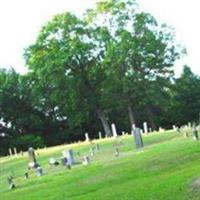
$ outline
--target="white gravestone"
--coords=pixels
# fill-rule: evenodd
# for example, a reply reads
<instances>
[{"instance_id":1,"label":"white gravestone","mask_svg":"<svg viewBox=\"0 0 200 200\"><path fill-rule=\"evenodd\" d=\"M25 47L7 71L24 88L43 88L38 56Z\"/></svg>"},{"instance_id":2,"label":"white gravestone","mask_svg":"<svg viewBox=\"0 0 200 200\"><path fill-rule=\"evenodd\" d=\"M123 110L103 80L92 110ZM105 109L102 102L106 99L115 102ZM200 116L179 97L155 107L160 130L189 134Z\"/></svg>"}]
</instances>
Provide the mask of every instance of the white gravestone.
<instances>
[{"instance_id":1,"label":"white gravestone","mask_svg":"<svg viewBox=\"0 0 200 200\"><path fill-rule=\"evenodd\" d=\"M9 155L12 156L12 150L13 149L9 148Z\"/></svg>"},{"instance_id":2,"label":"white gravestone","mask_svg":"<svg viewBox=\"0 0 200 200\"><path fill-rule=\"evenodd\" d=\"M116 128L114 123L111 125L112 129L113 137L116 138L117 137L117 133Z\"/></svg>"},{"instance_id":3,"label":"white gravestone","mask_svg":"<svg viewBox=\"0 0 200 200\"><path fill-rule=\"evenodd\" d=\"M144 133L147 134L148 133L148 129L147 122L144 122L143 125Z\"/></svg>"},{"instance_id":4,"label":"white gravestone","mask_svg":"<svg viewBox=\"0 0 200 200\"><path fill-rule=\"evenodd\" d=\"M98 135L99 135L99 139L102 139L102 134L99 130Z\"/></svg>"},{"instance_id":5,"label":"white gravestone","mask_svg":"<svg viewBox=\"0 0 200 200\"><path fill-rule=\"evenodd\" d=\"M85 141L88 142L90 141L88 133L85 133Z\"/></svg>"},{"instance_id":6,"label":"white gravestone","mask_svg":"<svg viewBox=\"0 0 200 200\"><path fill-rule=\"evenodd\" d=\"M17 150L15 146L14 148L14 153L16 157L17 155Z\"/></svg>"}]
</instances>

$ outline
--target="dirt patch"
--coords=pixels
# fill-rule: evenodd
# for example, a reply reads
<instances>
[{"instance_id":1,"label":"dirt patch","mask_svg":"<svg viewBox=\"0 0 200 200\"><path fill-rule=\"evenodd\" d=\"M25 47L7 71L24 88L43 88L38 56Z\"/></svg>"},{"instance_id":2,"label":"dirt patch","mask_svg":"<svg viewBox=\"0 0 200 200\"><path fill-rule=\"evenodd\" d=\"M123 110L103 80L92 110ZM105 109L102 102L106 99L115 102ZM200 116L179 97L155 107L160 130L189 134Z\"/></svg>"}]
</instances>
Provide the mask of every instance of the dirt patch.
<instances>
[{"instance_id":1,"label":"dirt patch","mask_svg":"<svg viewBox=\"0 0 200 200\"><path fill-rule=\"evenodd\" d=\"M200 190L200 178L199 178L195 180L193 184L193 187L196 189Z\"/></svg>"}]
</instances>

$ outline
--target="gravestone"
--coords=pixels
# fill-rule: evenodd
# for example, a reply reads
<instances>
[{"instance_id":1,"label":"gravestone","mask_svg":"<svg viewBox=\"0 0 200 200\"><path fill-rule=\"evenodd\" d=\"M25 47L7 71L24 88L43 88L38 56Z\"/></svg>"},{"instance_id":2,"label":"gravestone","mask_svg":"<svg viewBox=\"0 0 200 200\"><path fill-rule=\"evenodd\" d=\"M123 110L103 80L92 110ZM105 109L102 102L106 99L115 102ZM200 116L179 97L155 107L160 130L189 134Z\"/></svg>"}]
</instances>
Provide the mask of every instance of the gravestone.
<instances>
[{"instance_id":1,"label":"gravestone","mask_svg":"<svg viewBox=\"0 0 200 200\"><path fill-rule=\"evenodd\" d=\"M94 148L92 146L90 149L90 155L93 156L94 156L95 152L94 154Z\"/></svg>"},{"instance_id":2,"label":"gravestone","mask_svg":"<svg viewBox=\"0 0 200 200\"><path fill-rule=\"evenodd\" d=\"M90 160L88 156L84 156L83 159L83 165L87 165L90 164Z\"/></svg>"},{"instance_id":3,"label":"gravestone","mask_svg":"<svg viewBox=\"0 0 200 200\"><path fill-rule=\"evenodd\" d=\"M61 157L61 162L63 166L67 166L67 158L65 157Z\"/></svg>"},{"instance_id":4,"label":"gravestone","mask_svg":"<svg viewBox=\"0 0 200 200\"><path fill-rule=\"evenodd\" d=\"M88 133L85 133L85 141L87 142L91 141L90 140Z\"/></svg>"},{"instance_id":5,"label":"gravestone","mask_svg":"<svg viewBox=\"0 0 200 200\"><path fill-rule=\"evenodd\" d=\"M14 148L14 153L16 157L17 155L17 150L15 146Z\"/></svg>"},{"instance_id":6,"label":"gravestone","mask_svg":"<svg viewBox=\"0 0 200 200\"><path fill-rule=\"evenodd\" d=\"M13 181L13 177L11 176L10 175L7 179L9 186L9 188L10 190L15 188L16 187Z\"/></svg>"},{"instance_id":7,"label":"gravestone","mask_svg":"<svg viewBox=\"0 0 200 200\"><path fill-rule=\"evenodd\" d=\"M80 158L81 155L79 151L77 152L77 156L79 156Z\"/></svg>"},{"instance_id":8,"label":"gravestone","mask_svg":"<svg viewBox=\"0 0 200 200\"><path fill-rule=\"evenodd\" d=\"M96 151L99 152L100 150L100 146L97 142L96 147Z\"/></svg>"},{"instance_id":9,"label":"gravestone","mask_svg":"<svg viewBox=\"0 0 200 200\"><path fill-rule=\"evenodd\" d=\"M13 149L9 148L9 155L12 156L12 150Z\"/></svg>"},{"instance_id":10,"label":"gravestone","mask_svg":"<svg viewBox=\"0 0 200 200\"><path fill-rule=\"evenodd\" d=\"M184 137L188 138L189 136L189 135L188 131L185 131L184 133Z\"/></svg>"},{"instance_id":11,"label":"gravestone","mask_svg":"<svg viewBox=\"0 0 200 200\"><path fill-rule=\"evenodd\" d=\"M63 156L67 158L67 164L70 165L74 165L75 164L75 160L73 154L73 150L71 149L67 150L64 150L63 152Z\"/></svg>"},{"instance_id":12,"label":"gravestone","mask_svg":"<svg viewBox=\"0 0 200 200\"><path fill-rule=\"evenodd\" d=\"M29 169L30 169L36 168L40 165L38 164L37 163L35 155L35 152L33 148L31 146L28 150L29 163L28 164Z\"/></svg>"},{"instance_id":13,"label":"gravestone","mask_svg":"<svg viewBox=\"0 0 200 200\"><path fill-rule=\"evenodd\" d=\"M173 131L177 131L176 127L177 126L173 125Z\"/></svg>"},{"instance_id":14,"label":"gravestone","mask_svg":"<svg viewBox=\"0 0 200 200\"><path fill-rule=\"evenodd\" d=\"M111 126L114 139L115 138L117 137L117 133L116 128L114 122Z\"/></svg>"},{"instance_id":15,"label":"gravestone","mask_svg":"<svg viewBox=\"0 0 200 200\"><path fill-rule=\"evenodd\" d=\"M28 172L25 172L24 174L24 178L27 179L29 178Z\"/></svg>"},{"instance_id":16,"label":"gravestone","mask_svg":"<svg viewBox=\"0 0 200 200\"><path fill-rule=\"evenodd\" d=\"M98 135L99 135L99 139L102 139L102 134L99 130Z\"/></svg>"},{"instance_id":17,"label":"gravestone","mask_svg":"<svg viewBox=\"0 0 200 200\"><path fill-rule=\"evenodd\" d=\"M117 148L115 148L115 156L118 157L119 155L119 149Z\"/></svg>"},{"instance_id":18,"label":"gravestone","mask_svg":"<svg viewBox=\"0 0 200 200\"><path fill-rule=\"evenodd\" d=\"M36 169L36 175L38 176L42 176L43 175L43 171L41 167L39 165Z\"/></svg>"},{"instance_id":19,"label":"gravestone","mask_svg":"<svg viewBox=\"0 0 200 200\"><path fill-rule=\"evenodd\" d=\"M142 148L143 146L142 136L140 130L140 128L135 128L134 132L134 136L136 147L136 149Z\"/></svg>"},{"instance_id":20,"label":"gravestone","mask_svg":"<svg viewBox=\"0 0 200 200\"><path fill-rule=\"evenodd\" d=\"M199 139L198 135L198 131L196 127L194 127L193 130L192 134L193 136L193 140L195 140L195 141Z\"/></svg>"},{"instance_id":21,"label":"gravestone","mask_svg":"<svg viewBox=\"0 0 200 200\"><path fill-rule=\"evenodd\" d=\"M49 164L53 166L55 166L59 165L59 162L53 157L52 156L49 160Z\"/></svg>"},{"instance_id":22,"label":"gravestone","mask_svg":"<svg viewBox=\"0 0 200 200\"><path fill-rule=\"evenodd\" d=\"M122 130L122 136L126 135L125 134L124 130L123 132Z\"/></svg>"},{"instance_id":23,"label":"gravestone","mask_svg":"<svg viewBox=\"0 0 200 200\"><path fill-rule=\"evenodd\" d=\"M159 127L159 132L164 132L165 130L161 127Z\"/></svg>"},{"instance_id":24,"label":"gravestone","mask_svg":"<svg viewBox=\"0 0 200 200\"><path fill-rule=\"evenodd\" d=\"M148 129L147 122L144 122L143 125L144 133L147 134L148 133Z\"/></svg>"},{"instance_id":25,"label":"gravestone","mask_svg":"<svg viewBox=\"0 0 200 200\"><path fill-rule=\"evenodd\" d=\"M20 155L23 156L24 154L24 152L22 151L20 151Z\"/></svg>"},{"instance_id":26,"label":"gravestone","mask_svg":"<svg viewBox=\"0 0 200 200\"><path fill-rule=\"evenodd\" d=\"M132 135L134 134L135 127L136 128L135 124L132 124L131 136Z\"/></svg>"}]
</instances>

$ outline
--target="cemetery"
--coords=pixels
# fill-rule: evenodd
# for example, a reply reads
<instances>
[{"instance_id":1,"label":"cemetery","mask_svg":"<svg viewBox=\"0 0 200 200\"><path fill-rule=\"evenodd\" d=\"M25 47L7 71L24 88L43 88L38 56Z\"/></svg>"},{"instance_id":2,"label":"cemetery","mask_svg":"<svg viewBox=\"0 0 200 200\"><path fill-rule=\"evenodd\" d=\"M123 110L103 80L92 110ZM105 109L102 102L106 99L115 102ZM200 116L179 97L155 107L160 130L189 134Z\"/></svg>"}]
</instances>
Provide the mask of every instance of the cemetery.
<instances>
[{"instance_id":1,"label":"cemetery","mask_svg":"<svg viewBox=\"0 0 200 200\"><path fill-rule=\"evenodd\" d=\"M0 51L0 200L200 200L200 81L199 54L200 34L197 30L200 16L199 7L195 3L188 0L183 1L135 0L73 0L11 1L0 1L0 22L1 26Z\"/></svg>"},{"instance_id":2,"label":"cemetery","mask_svg":"<svg viewBox=\"0 0 200 200\"><path fill-rule=\"evenodd\" d=\"M0 189L1 199L13 200L30 199L56 200L65 199L119 199L135 199L142 200L151 199L162 200L160 199L170 200L174 199L179 200L185 199L192 200L198 200L200 196L200 150L200 144L198 140L194 138L192 129L184 127L179 132L173 130L158 132L154 132L141 134L138 141L139 128L134 129L135 135L129 134L116 136L116 131L112 138L95 139L91 142L87 141L72 144L56 146L50 148L34 150L33 148L29 148L23 155L19 154L0 158L0 171L1 175L0 180ZM188 131L188 137L185 137L185 131ZM58 165L50 165L50 161ZM91 155L91 147L94 151ZM200 134L199 130L194 132ZM37 156L36 151L40 154Z\"/></svg>"}]
</instances>

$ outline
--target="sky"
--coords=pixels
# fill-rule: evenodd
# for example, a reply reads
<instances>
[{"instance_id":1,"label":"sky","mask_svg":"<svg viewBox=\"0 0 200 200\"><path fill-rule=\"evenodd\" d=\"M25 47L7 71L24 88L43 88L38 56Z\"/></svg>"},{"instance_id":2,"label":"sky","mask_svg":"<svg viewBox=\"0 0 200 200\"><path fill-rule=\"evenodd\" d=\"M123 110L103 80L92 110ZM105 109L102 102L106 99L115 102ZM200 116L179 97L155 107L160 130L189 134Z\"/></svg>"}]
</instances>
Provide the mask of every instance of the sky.
<instances>
[{"instance_id":1,"label":"sky","mask_svg":"<svg viewBox=\"0 0 200 200\"><path fill-rule=\"evenodd\" d=\"M25 73L26 69L23 57L24 49L34 42L42 26L56 14L67 11L72 12L79 16L87 9L93 7L98 0L0 0L0 67L12 67L21 73ZM174 68L177 76L179 76L182 70L182 66L185 64L189 65L194 73L200 75L200 61L199 57L200 33L200 2L197 0L138 0L141 9L154 15L159 22L164 22L175 28L177 39L187 50L188 55L186 56L176 63Z\"/></svg>"}]
</instances>

